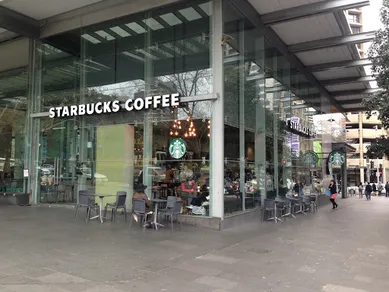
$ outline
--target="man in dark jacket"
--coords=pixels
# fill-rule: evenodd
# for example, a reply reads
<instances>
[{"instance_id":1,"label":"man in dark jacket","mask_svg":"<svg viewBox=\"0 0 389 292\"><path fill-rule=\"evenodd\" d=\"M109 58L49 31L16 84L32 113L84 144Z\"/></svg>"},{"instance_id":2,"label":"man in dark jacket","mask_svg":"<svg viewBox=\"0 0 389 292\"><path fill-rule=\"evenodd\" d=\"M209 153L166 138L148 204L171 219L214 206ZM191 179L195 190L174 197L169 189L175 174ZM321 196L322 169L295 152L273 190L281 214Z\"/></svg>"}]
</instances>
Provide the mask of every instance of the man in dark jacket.
<instances>
[{"instance_id":1,"label":"man in dark jacket","mask_svg":"<svg viewBox=\"0 0 389 292\"><path fill-rule=\"evenodd\" d=\"M369 200L371 200L371 194L373 190L372 185L371 187L370 183L369 181L365 188L366 195L366 199Z\"/></svg>"},{"instance_id":2,"label":"man in dark jacket","mask_svg":"<svg viewBox=\"0 0 389 292\"><path fill-rule=\"evenodd\" d=\"M389 183L388 181L385 185L386 197L389 197Z\"/></svg>"},{"instance_id":3,"label":"man in dark jacket","mask_svg":"<svg viewBox=\"0 0 389 292\"><path fill-rule=\"evenodd\" d=\"M377 187L375 183L373 181L372 188L372 193L373 195L377 195Z\"/></svg>"}]
</instances>

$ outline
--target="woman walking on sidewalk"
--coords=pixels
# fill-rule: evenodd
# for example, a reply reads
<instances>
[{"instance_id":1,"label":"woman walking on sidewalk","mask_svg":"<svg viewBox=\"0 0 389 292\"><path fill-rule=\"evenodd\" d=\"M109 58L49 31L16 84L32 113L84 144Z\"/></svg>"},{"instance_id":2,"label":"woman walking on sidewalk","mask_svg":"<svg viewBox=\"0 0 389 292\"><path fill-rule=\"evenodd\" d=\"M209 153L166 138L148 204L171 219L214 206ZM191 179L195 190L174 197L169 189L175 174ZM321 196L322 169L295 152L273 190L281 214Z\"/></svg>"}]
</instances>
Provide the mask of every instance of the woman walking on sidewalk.
<instances>
[{"instance_id":1,"label":"woman walking on sidewalk","mask_svg":"<svg viewBox=\"0 0 389 292\"><path fill-rule=\"evenodd\" d=\"M334 181L335 180L331 180L330 184L328 188L330 192L330 200L333 206L332 210L333 209L334 209L338 207L338 205L335 201L337 197L337 190L336 185Z\"/></svg>"}]
</instances>

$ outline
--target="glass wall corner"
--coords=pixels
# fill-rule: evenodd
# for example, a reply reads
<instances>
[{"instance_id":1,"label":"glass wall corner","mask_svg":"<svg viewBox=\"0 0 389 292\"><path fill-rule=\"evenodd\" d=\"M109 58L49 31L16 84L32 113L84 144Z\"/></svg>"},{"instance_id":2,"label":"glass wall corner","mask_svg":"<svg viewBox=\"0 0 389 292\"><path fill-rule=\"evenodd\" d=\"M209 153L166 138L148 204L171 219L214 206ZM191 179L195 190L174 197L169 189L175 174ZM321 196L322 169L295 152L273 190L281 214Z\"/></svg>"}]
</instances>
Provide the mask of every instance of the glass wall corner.
<instances>
[{"instance_id":1,"label":"glass wall corner","mask_svg":"<svg viewBox=\"0 0 389 292\"><path fill-rule=\"evenodd\" d=\"M183 212L188 215L205 216L210 214L209 190L211 178L210 139L212 126L211 117L212 102L210 97L214 92L211 58L211 33L212 1L192 1L158 10L145 12L69 32L43 40L42 70L40 88L39 110L34 113L39 134L36 164L39 174L37 186L38 200L42 202L73 203L77 201L79 191L84 190L94 193L115 194L119 191L127 192L127 204L130 209L135 189L140 184L146 185L145 194L151 198L156 198L174 195L183 201ZM173 107L143 110L128 110L125 105L130 100L143 100L150 96L161 96L177 93L181 96L182 104ZM95 105L99 103L111 104L117 101L123 106L117 112L70 115L61 113L52 118L47 115L48 111L76 105ZM104 202L114 201L114 197Z\"/></svg>"}]
</instances>

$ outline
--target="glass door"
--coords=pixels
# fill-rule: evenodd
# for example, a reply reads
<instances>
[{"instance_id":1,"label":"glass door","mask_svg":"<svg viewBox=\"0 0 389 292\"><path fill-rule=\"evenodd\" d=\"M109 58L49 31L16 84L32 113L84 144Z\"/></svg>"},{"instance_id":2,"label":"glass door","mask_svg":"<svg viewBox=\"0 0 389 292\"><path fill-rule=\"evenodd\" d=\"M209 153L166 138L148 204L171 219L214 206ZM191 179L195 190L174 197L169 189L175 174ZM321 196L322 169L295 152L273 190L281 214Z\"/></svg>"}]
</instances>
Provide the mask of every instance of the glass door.
<instances>
[{"instance_id":1,"label":"glass door","mask_svg":"<svg viewBox=\"0 0 389 292\"><path fill-rule=\"evenodd\" d=\"M79 174L81 171L79 162L80 142L80 132L76 120L57 120L46 118L42 118L40 122L41 126L39 141L39 156L37 168L38 182L38 200L42 203L72 203L76 201L76 189L79 178Z\"/></svg>"}]
</instances>

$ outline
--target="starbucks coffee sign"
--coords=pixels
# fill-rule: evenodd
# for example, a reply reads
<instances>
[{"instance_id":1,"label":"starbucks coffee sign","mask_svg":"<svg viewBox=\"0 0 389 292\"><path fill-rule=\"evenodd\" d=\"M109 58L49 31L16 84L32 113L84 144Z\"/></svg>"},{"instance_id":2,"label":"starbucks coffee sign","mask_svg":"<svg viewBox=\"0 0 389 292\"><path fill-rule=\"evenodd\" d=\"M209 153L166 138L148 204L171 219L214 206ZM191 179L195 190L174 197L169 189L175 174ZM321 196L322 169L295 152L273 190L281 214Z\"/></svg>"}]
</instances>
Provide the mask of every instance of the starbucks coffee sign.
<instances>
[{"instance_id":1,"label":"starbucks coffee sign","mask_svg":"<svg viewBox=\"0 0 389 292\"><path fill-rule=\"evenodd\" d=\"M186 151L186 145L183 139L177 138L178 139L173 139L170 143L169 148L169 152L173 159L180 159L185 155Z\"/></svg>"},{"instance_id":2,"label":"starbucks coffee sign","mask_svg":"<svg viewBox=\"0 0 389 292\"><path fill-rule=\"evenodd\" d=\"M285 125L287 130L293 133L301 136L305 136L311 138L315 138L317 137L317 133L315 128L314 128L313 124L309 123L305 123L300 120L300 118L294 117L290 118L285 121Z\"/></svg>"},{"instance_id":3,"label":"starbucks coffee sign","mask_svg":"<svg viewBox=\"0 0 389 292\"><path fill-rule=\"evenodd\" d=\"M340 166L344 164L346 159L345 157L345 153L344 153L340 151L334 151L330 153L329 158L329 163L336 166Z\"/></svg>"},{"instance_id":4,"label":"starbucks coffee sign","mask_svg":"<svg viewBox=\"0 0 389 292\"><path fill-rule=\"evenodd\" d=\"M134 111L138 111L150 109L166 108L178 106L180 105L180 97L178 93L173 94L159 95L129 99L124 102L118 100L75 105L59 107L54 107L49 109L49 118L82 116L87 115L115 113L119 112L122 108L129 112Z\"/></svg>"}]
</instances>

